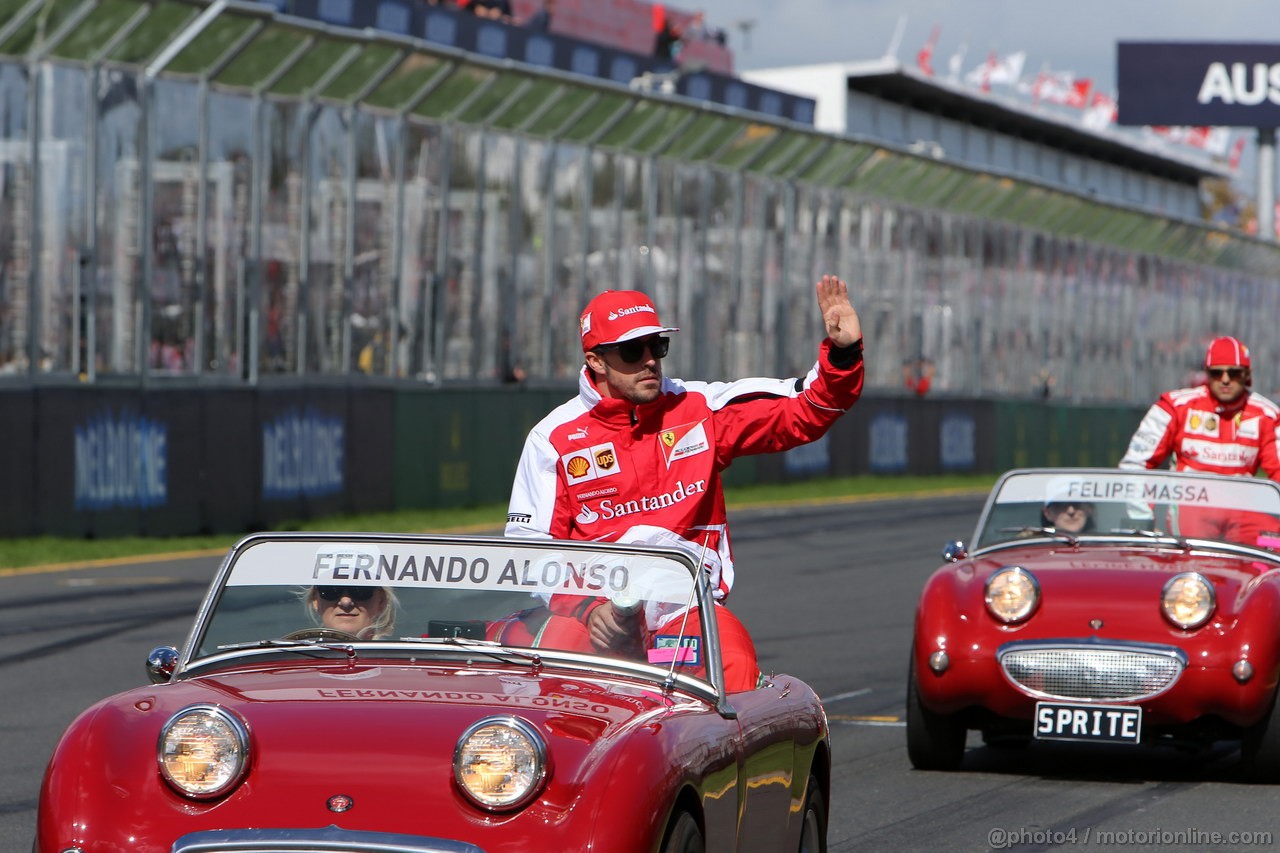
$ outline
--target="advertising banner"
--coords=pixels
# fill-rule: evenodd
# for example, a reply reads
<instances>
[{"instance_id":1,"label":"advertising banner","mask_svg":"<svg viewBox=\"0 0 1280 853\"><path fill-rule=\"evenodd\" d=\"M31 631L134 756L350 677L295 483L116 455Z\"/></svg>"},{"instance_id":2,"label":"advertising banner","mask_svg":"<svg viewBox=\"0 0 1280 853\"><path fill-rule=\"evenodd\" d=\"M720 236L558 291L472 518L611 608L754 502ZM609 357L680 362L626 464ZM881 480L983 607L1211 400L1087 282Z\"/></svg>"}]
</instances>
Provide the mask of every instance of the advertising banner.
<instances>
[{"instance_id":1,"label":"advertising banner","mask_svg":"<svg viewBox=\"0 0 1280 853\"><path fill-rule=\"evenodd\" d=\"M1118 43L1117 80L1119 93L1118 120L1119 125L1280 127L1280 43L1123 42Z\"/></svg>"}]
</instances>

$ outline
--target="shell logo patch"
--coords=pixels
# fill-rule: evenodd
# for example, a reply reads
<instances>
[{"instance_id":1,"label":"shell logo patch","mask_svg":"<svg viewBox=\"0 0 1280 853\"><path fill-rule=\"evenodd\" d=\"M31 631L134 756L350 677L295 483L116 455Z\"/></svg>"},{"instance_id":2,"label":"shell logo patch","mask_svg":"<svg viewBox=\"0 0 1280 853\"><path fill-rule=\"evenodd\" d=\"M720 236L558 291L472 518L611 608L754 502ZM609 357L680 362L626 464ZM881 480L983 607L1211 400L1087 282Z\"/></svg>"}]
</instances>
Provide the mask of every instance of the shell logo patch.
<instances>
[{"instance_id":1,"label":"shell logo patch","mask_svg":"<svg viewBox=\"0 0 1280 853\"><path fill-rule=\"evenodd\" d=\"M1218 437L1221 421L1216 414L1193 411L1187 413L1186 427L1185 431L1189 435L1195 435L1213 437Z\"/></svg>"},{"instance_id":2,"label":"shell logo patch","mask_svg":"<svg viewBox=\"0 0 1280 853\"><path fill-rule=\"evenodd\" d=\"M583 450L578 450L562 456L560 460L570 485L575 485L602 477L621 473L621 467L612 441Z\"/></svg>"},{"instance_id":3,"label":"shell logo patch","mask_svg":"<svg viewBox=\"0 0 1280 853\"><path fill-rule=\"evenodd\" d=\"M680 426L663 431L660 435L660 446L668 468L676 461L681 459L708 451L710 447L706 434L704 420Z\"/></svg>"},{"instance_id":4,"label":"shell logo patch","mask_svg":"<svg viewBox=\"0 0 1280 853\"><path fill-rule=\"evenodd\" d=\"M574 478L582 478L590 469L590 464L583 456L573 456L566 464L566 469L569 475Z\"/></svg>"}]
</instances>

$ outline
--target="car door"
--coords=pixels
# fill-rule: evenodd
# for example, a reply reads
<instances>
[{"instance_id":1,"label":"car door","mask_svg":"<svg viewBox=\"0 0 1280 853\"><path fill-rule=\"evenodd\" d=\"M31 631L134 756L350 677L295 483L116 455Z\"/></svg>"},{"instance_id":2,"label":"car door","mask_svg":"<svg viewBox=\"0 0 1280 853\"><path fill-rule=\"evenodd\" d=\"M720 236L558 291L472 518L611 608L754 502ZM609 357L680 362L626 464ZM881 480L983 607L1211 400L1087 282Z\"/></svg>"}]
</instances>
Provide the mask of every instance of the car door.
<instances>
[{"instance_id":1,"label":"car door","mask_svg":"<svg viewBox=\"0 0 1280 853\"><path fill-rule=\"evenodd\" d=\"M797 837L799 816L815 745L820 736L821 712L808 687L789 676L775 676L772 682L753 691L731 694L728 699L737 712L741 736L741 754L739 764L739 797L741 806L738 851L776 851L793 849Z\"/></svg>"}]
</instances>

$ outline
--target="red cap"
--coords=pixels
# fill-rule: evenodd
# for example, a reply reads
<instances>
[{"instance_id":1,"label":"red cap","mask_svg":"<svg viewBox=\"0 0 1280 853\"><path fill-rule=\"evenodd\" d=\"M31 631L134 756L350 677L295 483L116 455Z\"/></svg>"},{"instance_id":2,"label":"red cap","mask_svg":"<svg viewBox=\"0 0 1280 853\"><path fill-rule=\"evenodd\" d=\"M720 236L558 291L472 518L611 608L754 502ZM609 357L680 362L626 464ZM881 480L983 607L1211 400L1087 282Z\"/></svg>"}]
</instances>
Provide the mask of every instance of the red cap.
<instances>
[{"instance_id":1,"label":"red cap","mask_svg":"<svg viewBox=\"0 0 1280 853\"><path fill-rule=\"evenodd\" d=\"M1247 368L1251 366L1248 348L1244 344L1234 337L1218 337L1212 341L1206 353L1205 367L1216 366L1224 367L1239 366Z\"/></svg>"},{"instance_id":2,"label":"red cap","mask_svg":"<svg viewBox=\"0 0 1280 853\"><path fill-rule=\"evenodd\" d=\"M587 352L601 345L612 344L663 333L678 331L678 328L661 326L654 304L647 296L637 291L627 290L623 291L604 291L590 301L580 318L580 329L583 351Z\"/></svg>"}]
</instances>

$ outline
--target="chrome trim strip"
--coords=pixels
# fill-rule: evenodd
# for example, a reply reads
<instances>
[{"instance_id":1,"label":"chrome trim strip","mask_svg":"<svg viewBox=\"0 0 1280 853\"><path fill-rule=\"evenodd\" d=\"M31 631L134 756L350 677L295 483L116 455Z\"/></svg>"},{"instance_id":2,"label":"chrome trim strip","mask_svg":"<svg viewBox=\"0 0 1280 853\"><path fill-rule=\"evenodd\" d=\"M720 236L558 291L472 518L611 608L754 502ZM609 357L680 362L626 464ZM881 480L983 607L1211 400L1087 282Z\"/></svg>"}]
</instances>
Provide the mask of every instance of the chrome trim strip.
<instances>
[{"instance_id":1,"label":"chrome trim strip","mask_svg":"<svg viewBox=\"0 0 1280 853\"><path fill-rule=\"evenodd\" d=\"M176 839L170 853L282 853L287 850L302 853L486 853L483 849L470 843L429 837L376 832L352 831L331 826L322 828L254 829L223 829L194 832Z\"/></svg>"}]
</instances>

